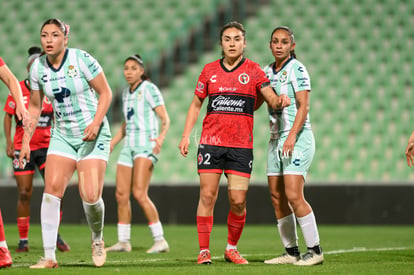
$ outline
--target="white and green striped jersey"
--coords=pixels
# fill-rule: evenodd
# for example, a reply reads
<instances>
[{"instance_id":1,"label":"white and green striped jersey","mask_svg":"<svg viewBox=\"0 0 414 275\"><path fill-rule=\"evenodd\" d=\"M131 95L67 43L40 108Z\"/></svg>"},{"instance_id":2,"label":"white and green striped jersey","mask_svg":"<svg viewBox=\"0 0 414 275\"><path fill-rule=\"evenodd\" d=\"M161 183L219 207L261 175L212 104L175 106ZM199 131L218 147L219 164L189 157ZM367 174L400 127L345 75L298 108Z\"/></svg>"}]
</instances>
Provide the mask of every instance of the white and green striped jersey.
<instances>
[{"instance_id":1,"label":"white and green striped jersey","mask_svg":"<svg viewBox=\"0 0 414 275\"><path fill-rule=\"evenodd\" d=\"M31 90L42 90L47 97L53 104L55 121L53 130L64 136L73 137L78 137L82 136L85 128L93 121L97 108L98 99L95 92L90 86L88 82L97 76L102 70L100 64L91 56L87 52L77 49L67 48L63 59L59 68L55 68L48 62L46 54L36 59L31 67L30 76Z\"/></svg>"},{"instance_id":2,"label":"white and green striped jersey","mask_svg":"<svg viewBox=\"0 0 414 275\"><path fill-rule=\"evenodd\" d=\"M149 140L158 137L159 133L159 120L154 110L157 106L164 105L164 101L160 91L156 85L146 80L143 80L134 91L130 91L129 87L125 88L122 93L123 103L123 112L126 125L126 136L124 146L129 146L133 147L140 146L145 146L151 144Z\"/></svg>"},{"instance_id":3,"label":"white and green striped jersey","mask_svg":"<svg viewBox=\"0 0 414 275\"><path fill-rule=\"evenodd\" d=\"M295 93L301 91L306 90L311 91L310 77L306 68L302 63L292 57L291 59L286 62L280 71L276 72L274 68L274 63L267 65L264 69L265 72L270 81L271 85L278 95L286 94L290 98L291 104L282 110L274 110L269 107L270 129L270 133L276 137L276 138L288 135L289 132L293 125L296 115L297 109ZM309 112L303 126L304 129L311 129L310 118L309 120Z\"/></svg>"}]
</instances>

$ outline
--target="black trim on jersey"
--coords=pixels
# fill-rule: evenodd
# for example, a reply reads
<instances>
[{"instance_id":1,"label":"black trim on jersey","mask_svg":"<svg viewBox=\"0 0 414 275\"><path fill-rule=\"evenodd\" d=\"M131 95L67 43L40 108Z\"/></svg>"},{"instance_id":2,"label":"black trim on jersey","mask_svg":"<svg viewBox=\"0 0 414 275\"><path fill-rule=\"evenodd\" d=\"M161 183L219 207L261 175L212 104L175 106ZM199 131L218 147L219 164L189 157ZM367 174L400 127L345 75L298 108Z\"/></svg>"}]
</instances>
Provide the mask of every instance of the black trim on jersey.
<instances>
[{"instance_id":1,"label":"black trim on jersey","mask_svg":"<svg viewBox=\"0 0 414 275\"><path fill-rule=\"evenodd\" d=\"M283 65L279 71L276 71L275 67L276 63L277 62L273 62L272 67L271 65L274 74L276 74L282 70L286 65L287 67L287 65L290 61L294 59L293 57L290 57Z\"/></svg>"},{"instance_id":2,"label":"black trim on jersey","mask_svg":"<svg viewBox=\"0 0 414 275\"><path fill-rule=\"evenodd\" d=\"M29 91L31 91L29 83L30 83L28 78L27 77L24 81L24 83L26 87Z\"/></svg>"},{"instance_id":3,"label":"black trim on jersey","mask_svg":"<svg viewBox=\"0 0 414 275\"><path fill-rule=\"evenodd\" d=\"M226 72L232 72L234 71L244 63L246 59L244 56L241 60L233 69L229 70L224 66L223 62L224 58L220 59L220 65L222 69Z\"/></svg>"},{"instance_id":4,"label":"black trim on jersey","mask_svg":"<svg viewBox=\"0 0 414 275\"><path fill-rule=\"evenodd\" d=\"M138 89L145 80L142 80L132 92L130 88L129 87L129 91L131 94L138 90Z\"/></svg>"},{"instance_id":5,"label":"black trim on jersey","mask_svg":"<svg viewBox=\"0 0 414 275\"><path fill-rule=\"evenodd\" d=\"M47 57L46 58L47 63L50 69L54 72L58 72L62 67L66 60L68 53L69 49L65 49L65 53L62 60L61 65L60 63L59 68L55 69L51 63L49 61Z\"/></svg>"},{"instance_id":6,"label":"black trim on jersey","mask_svg":"<svg viewBox=\"0 0 414 275\"><path fill-rule=\"evenodd\" d=\"M261 84L261 89L267 87L271 85L270 82L265 82Z\"/></svg>"}]
</instances>

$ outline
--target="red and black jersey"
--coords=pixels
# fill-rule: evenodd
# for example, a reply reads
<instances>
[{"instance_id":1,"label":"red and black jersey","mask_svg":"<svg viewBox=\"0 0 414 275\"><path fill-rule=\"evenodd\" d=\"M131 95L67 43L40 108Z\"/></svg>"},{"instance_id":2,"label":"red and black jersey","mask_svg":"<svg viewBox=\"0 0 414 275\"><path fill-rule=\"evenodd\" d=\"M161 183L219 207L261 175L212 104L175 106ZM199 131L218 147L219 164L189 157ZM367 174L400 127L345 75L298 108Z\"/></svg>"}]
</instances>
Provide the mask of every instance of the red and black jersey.
<instances>
[{"instance_id":1,"label":"red and black jersey","mask_svg":"<svg viewBox=\"0 0 414 275\"><path fill-rule=\"evenodd\" d=\"M51 102L44 96L44 100L41 114L39 118L37 126L30 142L30 150L37 150L43 148L48 148L51 134L51 126L53 115L53 108ZM20 122L15 114L16 108L16 104L13 96L9 93L6 103L4 107L4 111L9 114L14 116L16 123L16 128L14 138L14 144L15 150L20 150L21 148L24 130L21 119ZM24 104L25 104L26 108L28 107L30 98L30 93L28 79L19 82L22 91Z\"/></svg>"},{"instance_id":2,"label":"red and black jersey","mask_svg":"<svg viewBox=\"0 0 414 275\"><path fill-rule=\"evenodd\" d=\"M244 57L237 66L230 71L226 69L221 59L205 65L199 77L195 91L195 95L203 99L207 97L209 98L206 115L203 121L203 128L200 141L200 144L241 148L253 148L253 127L254 121L253 116L256 99L259 92L263 84L269 82L263 71L258 64Z\"/></svg>"}]
</instances>

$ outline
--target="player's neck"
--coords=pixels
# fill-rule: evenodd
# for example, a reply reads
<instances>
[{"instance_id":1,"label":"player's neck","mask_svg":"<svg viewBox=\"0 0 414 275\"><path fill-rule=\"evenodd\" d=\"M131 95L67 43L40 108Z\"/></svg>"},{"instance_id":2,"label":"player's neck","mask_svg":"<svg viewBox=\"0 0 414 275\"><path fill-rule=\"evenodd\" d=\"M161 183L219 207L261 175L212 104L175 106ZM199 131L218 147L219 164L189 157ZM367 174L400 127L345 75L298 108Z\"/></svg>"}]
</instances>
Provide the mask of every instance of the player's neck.
<instances>
[{"instance_id":1,"label":"player's neck","mask_svg":"<svg viewBox=\"0 0 414 275\"><path fill-rule=\"evenodd\" d=\"M243 55L241 55L235 58L229 57L225 57L223 60L223 65L229 70L230 70L237 66L243 58Z\"/></svg>"}]
</instances>

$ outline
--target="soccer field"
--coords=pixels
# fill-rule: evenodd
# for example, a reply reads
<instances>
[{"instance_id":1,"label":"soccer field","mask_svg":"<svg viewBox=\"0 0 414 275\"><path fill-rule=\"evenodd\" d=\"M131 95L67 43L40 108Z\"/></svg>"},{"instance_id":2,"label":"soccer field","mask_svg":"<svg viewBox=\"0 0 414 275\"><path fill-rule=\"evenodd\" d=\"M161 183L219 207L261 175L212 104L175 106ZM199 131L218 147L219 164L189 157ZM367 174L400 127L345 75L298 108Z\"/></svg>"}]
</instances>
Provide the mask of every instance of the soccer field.
<instances>
[{"instance_id":1,"label":"soccer field","mask_svg":"<svg viewBox=\"0 0 414 275\"><path fill-rule=\"evenodd\" d=\"M240 252L251 264L239 266L225 262L223 254L226 243L227 229L225 225L214 225L211 238L212 265L197 265L196 260L198 253L196 226L186 225L165 225L164 230L171 249L170 253L149 255L144 252L153 244L149 229L143 225L133 225L131 230L133 251L129 253L108 253L107 262L102 268L94 267L91 259L90 234L87 225L62 225L60 232L63 237L71 247L71 251L66 253L57 252L57 259L60 267L56 270L32 270L27 267L38 261L43 254L41 241L40 226L36 224L31 225L29 234L30 242L30 251L26 253L14 253L18 240L17 226L8 224L5 228L7 241L14 261L12 268L0 269L1 274L42 274L46 273L73 274L218 274L366 274L414 274L414 242L413 238L414 226L333 226L323 225L319 227L322 247L324 251L325 261L323 265L307 267L265 265L263 261L282 253L283 249L275 226L267 225L251 225L247 224L238 246ZM116 225L106 225L104 233L107 246L111 245L117 241ZM304 244L302 236L299 231L300 244L303 253Z\"/></svg>"}]
</instances>

